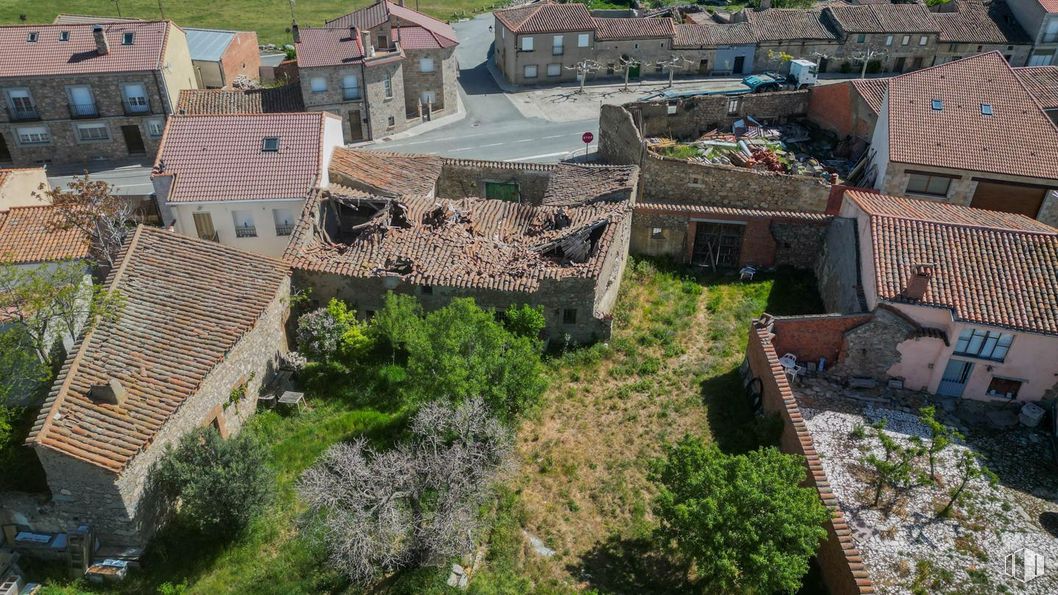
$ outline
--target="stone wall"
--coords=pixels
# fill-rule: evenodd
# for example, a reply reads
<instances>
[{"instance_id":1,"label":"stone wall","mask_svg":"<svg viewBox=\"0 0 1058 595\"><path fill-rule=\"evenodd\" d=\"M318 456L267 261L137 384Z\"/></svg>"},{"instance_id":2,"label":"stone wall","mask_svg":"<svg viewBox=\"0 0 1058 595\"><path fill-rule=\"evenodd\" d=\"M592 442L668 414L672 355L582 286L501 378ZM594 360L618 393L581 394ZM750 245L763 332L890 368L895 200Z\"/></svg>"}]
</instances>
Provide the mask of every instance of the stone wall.
<instances>
[{"instance_id":1,"label":"stone wall","mask_svg":"<svg viewBox=\"0 0 1058 595\"><path fill-rule=\"evenodd\" d=\"M910 338L918 326L887 307L876 308L870 321L845 333L845 349L840 363L831 369L832 376L858 376L874 378L882 382L889 377L888 370L902 359L897 346Z\"/></svg>"},{"instance_id":2,"label":"stone wall","mask_svg":"<svg viewBox=\"0 0 1058 595\"><path fill-rule=\"evenodd\" d=\"M454 48L447 49L419 50L406 50L407 59L403 68L405 108L408 115L418 114L418 108L423 92L432 92L436 98L431 108L437 113L455 105L455 67ZM429 72L421 72L421 61L425 57L433 60L433 70Z\"/></svg>"},{"instance_id":3,"label":"stone wall","mask_svg":"<svg viewBox=\"0 0 1058 595\"><path fill-rule=\"evenodd\" d=\"M225 85L229 87L236 78L242 75L252 80L260 80L260 54L257 33L253 31L239 31L222 55L222 65Z\"/></svg>"},{"instance_id":4,"label":"stone wall","mask_svg":"<svg viewBox=\"0 0 1058 595\"><path fill-rule=\"evenodd\" d=\"M176 444L182 436L195 429L216 422L223 432L236 433L256 409L256 394L270 380L275 370L279 355L287 350L285 326L289 313L289 281L284 281L271 305L260 317L255 327L234 346L225 359L210 372L194 394L185 401L154 437L148 448L133 458L121 473L117 474L41 446L34 447L46 472L57 514L69 527L87 521L104 544L143 547L157 529L165 511L160 510L158 498L149 491L149 470L164 453L167 446ZM243 382L247 383L246 397L238 403L228 405L232 390Z\"/></svg>"},{"instance_id":5,"label":"stone wall","mask_svg":"<svg viewBox=\"0 0 1058 595\"><path fill-rule=\"evenodd\" d=\"M775 243L775 256L774 265L779 266L787 265L808 270L813 268L823 245L823 241L827 227L824 222L785 221L778 219L773 219L769 227L771 236Z\"/></svg>"},{"instance_id":6,"label":"stone wall","mask_svg":"<svg viewBox=\"0 0 1058 595\"><path fill-rule=\"evenodd\" d=\"M444 159L442 171L437 183L437 197L449 199L460 199L470 197L485 197L485 182L517 183L522 203L541 204L551 178L553 165L517 162L502 162L450 159Z\"/></svg>"},{"instance_id":7,"label":"stone wall","mask_svg":"<svg viewBox=\"0 0 1058 595\"><path fill-rule=\"evenodd\" d=\"M645 151L643 140L629 111L622 106L612 105L601 105L598 150L599 157L604 162L616 165L641 165Z\"/></svg>"},{"instance_id":8,"label":"stone wall","mask_svg":"<svg viewBox=\"0 0 1058 595\"><path fill-rule=\"evenodd\" d=\"M849 313L865 312L866 305L862 296L859 268L859 250L857 238L856 219L835 217L831 222L827 229L815 267L817 286L826 309L830 312Z\"/></svg>"},{"instance_id":9,"label":"stone wall","mask_svg":"<svg viewBox=\"0 0 1058 595\"><path fill-rule=\"evenodd\" d=\"M669 114L669 101L652 101L631 103L624 106L632 115L643 137L661 136L679 139L696 139L703 133L716 128L728 128L737 120L746 116L751 116L758 120L781 121L803 116L808 112L809 90L789 91L752 94L736 96L715 95L695 97L676 100L676 112Z\"/></svg>"},{"instance_id":10,"label":"stone wall","mask_svg":"<svg viewBox=\"0 0 1058 595\"><path fill-rule=\"evenodd\" d=\"M750 330L746 354L750 377L761 380L764 411L778 415L784 422L779 446L785 452L802 456L808 469L807 483L816 488L825 506L829 509L831 518L826 524L827 538L820 546L816 557L829 592L836 594L866 594L876 592L864 566L861 553L856 547L838 500L834 496L820 459L785 374L779 363L769 330L766 326L756 323Z\"/></svg>"},{"instance_id":11,"label":"stone wall","mask_svg":"<svg viewBox=\"0 0 1058 595\"><path fill-rule=\"evenodd\" d=\"M870 314L855 314L851 315L833 314L810 316L774 317L772 324L772 343L777 354L793 353L799 361L817 362L822 358L826 360L827 370L839 363L845 352L845 336L848 331L868 323L874 316Z\"/></svg>"}]
</instances>

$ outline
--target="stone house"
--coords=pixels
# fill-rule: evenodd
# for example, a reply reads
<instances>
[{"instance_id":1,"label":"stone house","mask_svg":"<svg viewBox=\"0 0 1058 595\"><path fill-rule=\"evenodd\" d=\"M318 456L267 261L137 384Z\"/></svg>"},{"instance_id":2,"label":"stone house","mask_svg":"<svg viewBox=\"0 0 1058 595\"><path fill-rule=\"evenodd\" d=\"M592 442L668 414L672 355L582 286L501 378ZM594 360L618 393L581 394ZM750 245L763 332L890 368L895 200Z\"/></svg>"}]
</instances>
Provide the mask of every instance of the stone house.
<instances>
[{"instance_id":1,"label":"stone house","mask_svg":"<svg viewBox=\"0 0 1058 595\"><path fill-rule=\"evenodd\" d=\"M730 23L728 24L682 24L676 26L673 47L678 50L678 55L687 63L686 70L700 74L721 75L739 75L751 73L755 68L756 44L752 30L744 23Z\"/></svg>"},{"instance_id":2,"label":"stone house","mask_svg":"<svg viewBox=\"0 0 1058 595\"><path fill-rule=\"evenodd\" d=\"M583 3L558 4L547 1L528 5L494 11L495 23L494 62L507 81L519 85L562 82L578 80L576 71L568 68L584 60L596 60L595 39L597 24Z\"/></svg>"},{"instance_id":3,"label":"stone house","mask_svg":"<svg viewBox=\"0 0 1058 595\"><path fill-rule=\"evenodd\" d=\"M630 67L629 78L634 80L644 75L667 75L665 64L680 52L674 52L674 27L672 19L664 18L593 18L597 28L594 33L594 59L602 67L593 76L623 78L624 72L622 61L634 60L639 65ZM565 70L572 64L564 56L554 57ZM686 66L680 65L675 72L685 72ZM554 68L549 66L550 70L545 69L545 75L550 75ZM575 71L569 71L575 78Z\"/></svg>"},{"instance_id":4,"label":"stone house","mask_svg":"<svg viewBox=\"0 0 1058 595\"><path fill-rule=\"evenodd\" d=\"M820 263L821 293L829 309L848 312L848 304L862 303L862 308L852 308L872 315L839 329L841 348L833 374L901 379L905 387L946 396L978 399L1039 400L1056 386L1058 359L1041 355L1058 353L1058 313L1053 306L1058 298L1058 230L1019 214L983 210L937 202L850 191L845 193L839 220L849 233L828 234L826 252ZM826 337L817 329L808 329L818 342Z\"/></svg>"},{"instance_id":5,"label":"stone house","mask_svg":"<svg viewBox=\"0 0 1058 595\"><path fill-rule=\"evenodd\" d=\"M1013 17L1005 3L997 1L985 5L979 0L953 0L937 7L933 15L940 26L937 51L934 64L939 64L960 59L969 55L998 51L1002 53L1007 62L1014 66L1026 65L1032 46L1031 40Z\"/></svg>"},{"instance_id":6,"label":"stone house","mask_svg":"<svg viewBox=\"0 0 1058 595\"><path fill-rule=\"evenodd\" d=\"M454 52L458 42L455 31L447 24L404 7L403 0L398 4L382 0L372 5L327 22L325 28L305 28L292 25L304 107L310 111L328 111L341 117L345 141L349 143L378 138L399 132L430 119L457 112L458 99L456 78L458 69Z\"/></svg>"},{"instance_id":7,"label":"stone house","mask_svg":"<svg viewBox=\"0 0 1058 595\"><path fill-rule=\"evenodd\" d=\"M118 265L110 273L104 290L122 294L125 304L116 318L102 320L82 337L66 360L28 438L45 471L56 515L70 528L86 523L104 545L144 547L165 515L150 487L149 471L166 450L192 429L213 425L224 437L238 431L256 408L256 393L271 380L280 355L287 350L284 328L289 308L289 268L282 262L156 228L139 227L126 243Z\"/></svg>"},{"instance_id":8,"label":"stone house","mask_svg":"<svg viewBox=\"0 0 1058 595\"><path fill-rule=\"evenodd\" d=\"M0 162L17 164L85 162L92 159L151 158L156 152L168 115L173 112L180 90L197 86L184 31L169 21L96 24L22 25L0 27L0 93L4 109L0 115Z\"/></svg>"},{"instance_id":9,"label":"stone house","mask_svg":"<svg viewBox=\"0 0 1058 595\"><path fill-rule=\"evenodd\" d=\"M382 307L387 291L415 295L428 310L441 307L456 297L473 297L480 305L501 311L519 304L543 306L549 340L587 342L609 338L614 304L627 256L632 204L636 193L637 168L560 164L554 165L444 159L431 156L403 155L392 166L406 165L412 175L403 177L362 167L379 159L375 153L340 150L330 177L345 184L318 191L309 199L284 258L294 267L294 283L312 289L313 298L322 302L334 296L350 303L365 317ZM437 172L432 184L423 183L419 173Z\"/></svg>"},{"instance_id":10,"label":"stone house","mask_svg":"<svg viewBox=\"0 0 1058 595\"><path fill-rule=\"evenodd\" d=\"M164 224L183 234L274 257L282 256L306 197L313 188L328 185L328 165L335 148L342 144L341 122L337 116L322 112L175 116L169 120L152 175L159 210Z\"/></svg>"},{"instance_id":11,"label":"stone house","mask_svg":"<svg viewBox=\"0 0 1058 595\"><path fill-rule=\"evenodd\" d=\"M837 59L849 63L848 70L855 71L862 68L862 57L871 53L871 62L878 62L878 70L884 72L904 72L931 66L937 51L938 37L941 29L933 15L923 4L891 4L887 2L858 5L837 4L825 7L822 12L823 22L834 29L838 37L839 47Z\"/></svg>"},{"instance_id":12,"label":"stone house","mask_svg":"<svg viewBox=\"0 0 1058 595\"><path fill-rule=\"evenodd\" d=\"M1021 213L1049 224L1058 224L1058 140L1058 129L1001 54L995 51L889 79L872 139L869 174L863 183L887 194L914 196L980 208ZM928 130L930 143L922 143L922 135Z\"/></svg>"},{"instance_id":13,"label":"stone house","mask_svg":"<svg viewBox=\"0 0 1058 595\"><path fill-rule=\"evenodd\" d=\"M756 43L757 53L754 71L787 71L790 64L782 58L789 55L794 59L806 59L817 63L819 73L825 73L834 66L834 60L838 53L838 41L836 33L823 24L819 10L785 9L770 8L761 10L745 9L734 15L735 22L747 22Z\"/></svg>"},{"instance_id":14,"label":"stone house","mask_svg":"<svg viewBox=\"0 0 1058 595\"><path fill-rule=\"evenodd\" d=\"M1054 0L1007 0L1007 4L1011 12L1032 41L1033 48L1027 66L1037 66L1058 65L1058 3Z\"/></svg>"},{"instance_id":15,"label":"stone house","mask_svg":"<svg viewBox=\"0 0 1058 595\"><path fill-rule=\"evenodd\" d=\"M1014 68L1015 72L1029 91L1035 97L1051 120L1058 124L1058 66L1038 66L1032 67Z\"/></svg>"},{"instance_id":16,"label":"stone house","mask_svg":"<svg viewBox=\"0 0 1058 595\"><path fill-rule=\"evenodd\" d=\"M194 28L185 28L190 54L198 88L205 89L215 89L231 87L233 81L240 76L253 81L260 81L260 58L257 33L252 31L236 31Z\"/></svg>"}]
</instances>

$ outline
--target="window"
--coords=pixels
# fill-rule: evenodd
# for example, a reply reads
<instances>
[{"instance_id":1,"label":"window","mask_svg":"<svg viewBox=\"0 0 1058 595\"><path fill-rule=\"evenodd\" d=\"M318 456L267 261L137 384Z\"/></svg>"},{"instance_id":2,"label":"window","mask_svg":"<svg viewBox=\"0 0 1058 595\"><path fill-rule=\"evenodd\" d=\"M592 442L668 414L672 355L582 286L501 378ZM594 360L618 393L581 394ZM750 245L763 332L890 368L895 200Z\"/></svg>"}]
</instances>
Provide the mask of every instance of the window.
<instances>
[{"instance_id":1,"label":"window","mask_svg":"<svg viewBox=\"0 0 1058 595\"><path fill-rule=\"evenodd\" d=\"M379 34L377 37L377 48L388 48L387 38L384 34Z\"/></svg>"},{"instance_id":2,"label":"window","mask_svg":"<svg viewBox=\"0 0 1058 595\"><path fill-rule=\"evenodd\" d=\"M27 89L8 89L7 94L8 101L10 108L11 116L13 120L21 120L38 119L39 116L29 92Z\"/></svg>"},{"instance_id":3,"label":"window","mask_svg":"<svg viewBox=\"0 0 1058 595\"><path fill-rule=\"evenodd\" d=\"M94 117L98 115L91 88L85 85L67 87L71 116L75 118L90 117Z\"/></svg>"},{"instance_id":4,"label":"window","mask_svg":"<svg viewBox=\"0 0 1058 595\"><path fill-rule=\"evenodd\" d=\"M905 34L902 38L901 44L905 46L910 44L910 36Z\"/></svg>"},{"instance_id":5,"label":"window","mask_svg":"<svg viewBox=\"0 0 1058 595\"><path fill-rule=\"evenodd\" d=\"M327 82L325 77L313 77L310 81L311 91L314 93L321 93L327 91Z\"/></svg>"},{"instance_id":6,"label":"window","mask_svg":"<svg viewBox=\"0 0 1058 595\"><path fill-rule=\"evenodd\" d=\"M742 99L743 98L735 96L733 97L729 97L728 102L728 115L735 115L739 114L741 105Z\"/></svg>"},{"instance_id":7,"label":"window","mask_svg":"<svg viewBox=\"0 0 1058 595\"><path fill-rule=\"evenodd\" d=\"M232 214L236 238L250 238L257 237L256 227L252 215L251 211L233 210Z\"/></svg>"},{"instance_id":8,"label":"window","mask_svg":"<svg viewBox=\"0 0 1058 595\"><path fill-rule=\"evenodd\" d=\"M207 212L194 212L192 215L197 235L201 239L211 241L218 241L219 239L212 220L211 214Z\"/></svg>"},{"instance_id":9,"label":"window","mask_svg":"<svg viewBox=\"0 0 1058 595\"><path fill-rule=\"evenodd\" d=\"M276 236L287 236L291 235L294 227L294 218L293 211L289 209L274 209L272 210Z\"/></svg>"},{"instance_id":10,"label":"window","mask_svg":"<svg viewBox=\"0 0 1058 595\"><path fill-rule=\"evenodd\" d=\"M946 197L950 186L951 181L950 177L940 175L923 173L911 173L908 182L906 189L908 193L922 194L940 197Z\"/></svg>"},{"instance_id":11,"label":"window","mask_svg":"<svg viewBox=\"0 0 1058 595\"><path fill-rule=\"evenodd\" d=\"M949 46L949 51L954 52L958 51L959 47L959 43L950 43Z\"/></svg>"},{"instance_id":12,"label":"window","mask_svg":"<svg viewBox=\"0 0 1058 595\"><path fill-rule=\"evenodd\" d=\"M87 142L94 141L109 140L109 134L106 124L80 124L76 126L79 140Z\"/></svg>"},{"instance_id":13,"label":"window","mask_svg":"<svg viewBox=\"0 0 1058 595\"><path fill-rule=\"evenodd\" d=\"M919 40L919 46L926 46L928 42L928 36L921 36Z\"/></svg>"},{"instance_id":14,"label":"window","mask_svg":"<svg viewBox=\"0 0 1058 595\"><path fill-rule=\"evenodd\" d=\"M564 42L564 36L560 35L554 35L553 38L553 55L562 55L564 50L563 46Z\"/></svg>"},{"instance_id":15,"label":"window","mask_svg":"<svg viewBox=\"0 0 1058 595\"><path fill-rule=\"evenodd\" d=\"M523 70L523 74L524 78L536 78L538 75L538 67L535 65L525 65Z\"/></svg>"},{"instance_id":16,"label":"window","mask_svg":"<svg viewBox=\"0 0 1058 595\"><path fill-rule=\"evenodd\" d=\"M68 42L70 38L70 32L68 31L60 31L59 37L59 41L62 42Z\"/></svg>"},{"instance_id":17,"label":"window","mask_svg":"<svg viewBox=\"0 0 1058 595\"><path fill-rule=\"evenodd\" d=\"M424 295L432 295L433 293L433 287L429 285L425 285L421 286L421 294Z\"/></svg>"},{"instance_id":18,"label":"window","mask_svg":"<svg viewBox=\"0 0 1058 595\"><path fill-rule=\"evenodd\" d=\"M395 117L390 115L387 119L387 128L391 128L395 127Z\"/></svg>"},{"instance_id":19,"label":"window","mask_svg":"<svg viewBox=\"0 0 1058 595\"><path fill-rule=\"evenodd\" d=\"M144 113L150 110L145 87L142 83L123 84L123 92L126 109L131 113Z\"/></svg>"},{"instance_id":20,"label":"window","mask_svg":"<svg viewBox=\"0 0 1058 595\"><path fill-rule=\"evenodd\" d=\"M561 75L561 64L547 64L547 77L556 77Z\"/></svg>"},{"instance_id":21,"label":"window","mask_svg":"<svg viewBox=\"0 0 1058 595\"><path fill-rule=\"evenodd\" d=\"M563 324L568 325L576 324L577 310L568 308L563 310L563 319L562 317Z\"/></svg>"},{"instance_id":22,"label":"window","mask_svg":"<svg viewBox=\"0 0 1058 595\"><path fill-rule=\"evenodd\" d=\"M992 104L982 103L980 106L981 114L987 116L993 115L993 109Z\"/></svg>"},{"instance_id":23,"label":"window","mask_svg":"<svg viewBox=\"0 0 1058 595\"><path fill-rule=\"evenodd\" d=\"M956 355L972 357L1000 362L1004 361L1014 338L1013 334L974 329L966 329L961 332L954 351Z\"/></svg>"},{"instance_id":24,"label":"window","mask_svg":"<svg viewBox=\"0 0 1058 595\"><path fill-rule=\"evenodd\" d=\"M384 94L385 99L391 99L393 96L393 91L392 76L388 72L384 74L383 82Z\"/></svg>"},{"instance_id":25,"label":"window","mask_svg":"<svg viewBox=\"0 0 1058 595\"><path fill-rule=\"evenodd\" d=\"M135 32L124 32L122 38L122 45L133 45L135 37Z\"/></svg>"},{"instance_id":26,"label":"window","mask_svg":"<svg viewBox=\"0 0 1058 595\"><path fill-rule=\"evenodd\" d=\"M432 57L422 57L419 62L419 68L420 72L426 72L426 73L434 71L434 62Z\"/></svg>"},{"instance_id":27,"label":"window","mask_svg":"<svg viewBox=\"0 0 1058 595\"><path fill-rule=\"evenodd\" d=\"M857 43L865 43L866 39L866 34L857 34Z\"/></svg>"},{"instance_id":28,"label":"window","mask_svg":"<svg viewBox=\"0 0 1058 595\"><path fill-rule=\"evenodd\" d=\"M149 136L154 137L161 137L163 133L164 129L164 120L160 119L153 119L147 121L147 128Z\"/></svg>"},{"instance_id":29,"label":"window","mask_svg":"<svg viewBox=\"0 0 1058 595\"><path fill-rule=\"evenodd\" d=\"M421 93L420 100L421 104L428 106L433 106L436 102L436 97L435 92L431 91L424 91Z\"/></svg>"},{"instance_id":30,"label":"window","mask_svg":"<svg viewBox=\"0 0 1058 595\"><path fill-rule=\"evenodd\" d=\"M663 65L660 63L656 63L655 66L655 72L660 74L663 70Z\"/></svg>"},{"instance_id":31,"label":"window","mask_svg":"<svg viewBox=\"0 0 1058 595\"><path fill-rule=\"evenodd\" d=\"M17 132L19 143L26 145L31 144L46 144L50 142L50 135L47 127L29 127L25 128L18 128Z\"/></svg>"},{"instance_id":32,"label":"window","mask_svg":"<svg viewBox=\"0 0 1058 595\"><path fill-rule=\"evenodd\" d=\"M512 202L520 202L519 186L517 182L494 182L486 181L484 184L484 194L486 199L502 200Z\"/></svg>"},{"instance_id":33,"label":"window","mask_svg":"<svg viewBox=\"0 0 1058 595\"><path fill-rule=\"evenodd\" d=\"M278 137L265 137L262 142L262 152L278 152L280 143Z\"/></svg>"},{"instance_id":34,"label":"window","mask_svg":"<svg viewBox=\"0 0 1058 595\"><path fill-rule=\"evenodd\" d=\"M977 48L977 53L981 53L983 51L983 47L982 45L978 45Z\"/></svg>"},{"instance_id":35,"label":"window","mask_svg":"<svg viewBox=\"0 0 1058 595\"><path fill-rule=\"evenodd\" d=\"M943 111L943 100L939 99L933 99L931 102L931 106L933 110L938 111Z\"/></svg>"},{"instance_id":36,"label":"window","mask_svg":"<svg viewBox=\"0 0 1058 595\"><path fill-rule=\"evenodd\" d=\"M582 33L578 35L578 47L583 48L589 47L590 39L590 35L587 33Z\"/></svg>"},{"instance_id":37,"label":"window","mask_svg":"<svg viewBox=\"0 0 1058 595\"><path fill-rule=\"evenodd\" d=\"M29 32L27 36L27 42L32 43L34 43L38 41L39 36L39 32Z\"/></svg>"},{"instance_id":38,"label":"window","mask_svg":"<svg viewBox=\"0 0 1058 595\"><path fill-rule=\"evenodd\" d=\"M534 37L521 37L521 51L526 52L530 52L534 50Z\"/></svg>"},{"instance_id":39,"label":"window","mask_svg":"<svg viewBox=\"0 0 1058 595\"><path fill-rule=\"evenodd\" d=\"M885 46L892 46L893 42L893 35L887 35L885 41Z\"/></svg>"},{"instance_id":40,"label":"window","mask_svg":"<svg viewBox=\"0 0 1058 595\"><path fill-rule=\"evenodd\" d=\"M358 78L356 75L347 75L343 77L342 87L343 89L343 99L348 100L356 100L360 99L360 90Z\"/></svg>"},{"instance_id":41,"label":"window","mask_svg":"<svg viewBox=\"0 0 1058 595\"><path fill-rule=\"evenodd\" d=\"M986 394L990 396L1000 397L1004 397L1015 400L1022 384L1021 381L997 377L993 377L990 382Z\"/></svg>"},{"instance_id":42,"label":"window","mask_svg":"<svg viewBox=\"0 0 1058 595\"><path fill-rule=\"evenodd\" d=\"M651 233L651 239L663 239L663 228L653 227Z\"/></svg>"}]
</instances>

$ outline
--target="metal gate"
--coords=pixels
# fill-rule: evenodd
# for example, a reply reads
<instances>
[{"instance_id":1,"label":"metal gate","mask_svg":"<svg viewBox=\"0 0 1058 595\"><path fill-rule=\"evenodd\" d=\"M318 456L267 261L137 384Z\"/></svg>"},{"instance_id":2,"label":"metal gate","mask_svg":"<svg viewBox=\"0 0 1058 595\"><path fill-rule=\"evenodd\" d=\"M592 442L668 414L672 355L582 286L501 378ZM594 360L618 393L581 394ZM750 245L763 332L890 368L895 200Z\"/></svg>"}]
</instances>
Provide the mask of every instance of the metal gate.
<instances>
[{"instance_id":1,"label":"metal gate","mask_svg":"<svg viewBox=\"0 0 1058 595\"><path fill-rule=\"evenodd\" d=\"M692 255L692 264L717 268L734 268L738 266L744 229L745 225L725 223L698 221L696 225L694 243Z\"/></svg>"},{"instance_id":2,"label":"metal gate","mask_svg":"<svg viewBox=\"0 0 1058 595\"><path fill-rule=\"evenodd\" d=\"M936 393L941 396L957 397L961 397L973 368L974 363L965 361L955 360L949 360Z\"/></svg>"}]
</instances>

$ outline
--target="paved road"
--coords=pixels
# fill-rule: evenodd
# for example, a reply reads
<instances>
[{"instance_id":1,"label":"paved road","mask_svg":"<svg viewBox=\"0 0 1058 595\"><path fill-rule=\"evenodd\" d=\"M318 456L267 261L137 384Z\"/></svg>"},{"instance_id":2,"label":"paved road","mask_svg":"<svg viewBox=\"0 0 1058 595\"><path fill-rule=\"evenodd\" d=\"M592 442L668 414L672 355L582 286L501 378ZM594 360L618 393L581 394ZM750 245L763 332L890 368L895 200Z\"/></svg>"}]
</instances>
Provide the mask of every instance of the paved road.
<instances>
[{"instance_id":1,"label":"paved road","mask_svg":"<svg viewBox=\"0 0 1058 595\"><path fill-rule=\"evenodd\" d=\"M152 163L135 161L111 161L107 160L80 164L57 165L49 166L47 170L49 182L53 187L65 186L76 177L81 177L88 170L91 178L104 180L114 186L116 195L136 195L145 196L153 193L153 185L150 178Z\"/></svg>"},{"instance_id":2,"label":"paved road","mask_svg":"<svg viewBox=\"0 0 1058 595\"><path fill-rule=\"evenodd\" d=\"M379 142L366 148L393 151L438 154L453 157L500 160L557 161L575 151L583 153L585 146L579 139L584 131L592 131L598 139L598 118L566 122L552 122L545 119L524 117L497 85L485 66L493 39L489 27L494 21L490 13L453 25L461 40L456 52L460 68L461 97L468 115L463 120L407 139Z\"/></svg>"}]
</instances>

